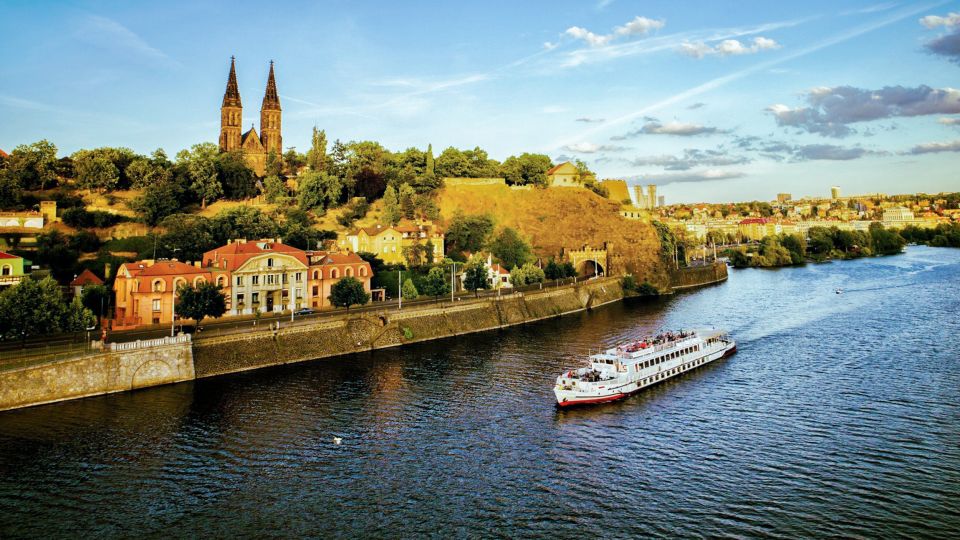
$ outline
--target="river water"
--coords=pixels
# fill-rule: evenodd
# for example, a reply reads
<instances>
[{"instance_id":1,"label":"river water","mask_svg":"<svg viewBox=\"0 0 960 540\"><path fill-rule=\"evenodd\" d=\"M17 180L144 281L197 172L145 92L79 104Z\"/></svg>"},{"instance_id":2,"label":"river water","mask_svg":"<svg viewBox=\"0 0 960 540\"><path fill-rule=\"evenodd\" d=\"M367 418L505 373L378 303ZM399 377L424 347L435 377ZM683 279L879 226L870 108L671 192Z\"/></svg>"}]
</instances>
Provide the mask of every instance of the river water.
<instances>
[{"instance_id":1,"label":"river water","mask_svg":"<svg viewBox=\"0 0 960 540\"><path fill-rule=\"evenodd\" d=\"M497 537L693 536L784 537L866 536L957 537L960 519L960 250L910 247L904 255L781 269L732 271L728 282L662 300L634 300L555 320L405 348L265 370L0 414L0 537L146 536ZM738 341L739 353L622 401L595 408L557 411L550 388L555 375L592 348L645 332L703 325L724 326Z\"/></svg>"}]
</instances>

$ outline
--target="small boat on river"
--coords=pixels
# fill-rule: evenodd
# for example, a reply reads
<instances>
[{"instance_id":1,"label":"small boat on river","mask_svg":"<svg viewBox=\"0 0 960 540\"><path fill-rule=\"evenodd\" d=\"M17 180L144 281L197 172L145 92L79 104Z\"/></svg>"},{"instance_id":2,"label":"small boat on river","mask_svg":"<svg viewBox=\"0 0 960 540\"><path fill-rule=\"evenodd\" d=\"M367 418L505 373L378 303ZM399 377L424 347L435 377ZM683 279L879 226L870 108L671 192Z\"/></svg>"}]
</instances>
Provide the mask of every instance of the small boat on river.
<instances>
[{"instance_id":1,"label":"small boat on river","mask_svg":"<svg viewBox=\"0 0 960 540\"><path fill-rule=\"evenodd\" d=\"M736 344L724 330L667 332L622 344L597 354L589 355L589 366L564 372L556 380L554 391L559 407L610 402L621 399L650 386L718 359L733 355L736 351Z\"/></svg>"}]
</instances>

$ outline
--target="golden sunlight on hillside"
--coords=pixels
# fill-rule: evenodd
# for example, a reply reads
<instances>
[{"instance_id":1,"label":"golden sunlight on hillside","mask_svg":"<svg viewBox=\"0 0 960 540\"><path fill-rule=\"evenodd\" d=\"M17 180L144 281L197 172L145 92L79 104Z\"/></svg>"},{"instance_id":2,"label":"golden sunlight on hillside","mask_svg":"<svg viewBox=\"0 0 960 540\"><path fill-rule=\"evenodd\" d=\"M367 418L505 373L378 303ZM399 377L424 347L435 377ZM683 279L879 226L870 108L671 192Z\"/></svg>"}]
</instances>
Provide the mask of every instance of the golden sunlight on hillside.
<instances>
[{"instance_id":1,"label":"golden sunlight on hillside","mask_svg":"<svg viewBox=\"0 0 960 540\"><path fill-rule=\"evenodd\" d=\"M442 215L447 222L459 210L467 214L481 214L488 213L494 217L497 227L509 226L518 230L529 240L536 254L543 257L557 257L563 248L580 248L586 244L598 247L604 243L613 244L611 273L630 272L642 280L661 283L666 279L663 268L658 265L660 246L656 231L648 222L628 220L620 216L618 203L603 198L586 189L575 188L531 189L520 190L501 185L449 186L437 196Z\"/></svg>"}]
</instances>

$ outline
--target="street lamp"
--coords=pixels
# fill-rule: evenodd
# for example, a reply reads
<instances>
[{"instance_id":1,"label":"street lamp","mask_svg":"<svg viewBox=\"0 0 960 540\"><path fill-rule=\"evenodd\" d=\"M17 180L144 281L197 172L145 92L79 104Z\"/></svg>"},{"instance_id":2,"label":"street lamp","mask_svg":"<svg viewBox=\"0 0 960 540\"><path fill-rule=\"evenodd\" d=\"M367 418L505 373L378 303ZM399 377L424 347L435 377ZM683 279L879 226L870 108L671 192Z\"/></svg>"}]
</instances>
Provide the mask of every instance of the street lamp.
<instances>
[{"instance_id":1,"label":"street lamp","mask_svg":"<svg viewBox=\"0 0 960 540\"><path fill-rule=\"evenodd\" d=\"M176 298L176 282L175 278L172 282L173 287L172 288L171 313L171 337L175 337L175 326L176 314L175 310ZM178 248L171 248L167 246L173 253L175 259L176 252L181 250Z\"/></svg>"}]
</instances>

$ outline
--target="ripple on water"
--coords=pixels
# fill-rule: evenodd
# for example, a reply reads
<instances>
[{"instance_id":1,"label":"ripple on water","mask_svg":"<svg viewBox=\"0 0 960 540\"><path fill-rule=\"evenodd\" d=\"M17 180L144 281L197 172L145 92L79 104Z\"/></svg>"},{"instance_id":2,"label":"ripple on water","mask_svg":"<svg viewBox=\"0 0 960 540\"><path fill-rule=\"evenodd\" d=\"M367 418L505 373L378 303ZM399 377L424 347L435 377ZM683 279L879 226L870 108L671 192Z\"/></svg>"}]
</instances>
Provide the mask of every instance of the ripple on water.
<instances>
[{"instance_id":1,"label":"ripple on water","mask_svg":"<svg viewBox=\"0 0 960 540\"><path fill-rule=\"evenodd\" d=\"M0 418L0 536L74 536L81 530L101 536L347 536L570 537L615 530L617 536L825 537L952 536L960 527L960 362L960 320L954 312L960 296L960 251L910 247L907 255L767 271L732 271L729 282L656 301L630 301L555 320L433 343L1 414ZM728 327L740 341L738 354L607 407L557 411L549 389L556 374L596 347L659 329L711 325Z\"/></svg>"}]
</instances>

